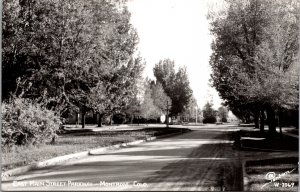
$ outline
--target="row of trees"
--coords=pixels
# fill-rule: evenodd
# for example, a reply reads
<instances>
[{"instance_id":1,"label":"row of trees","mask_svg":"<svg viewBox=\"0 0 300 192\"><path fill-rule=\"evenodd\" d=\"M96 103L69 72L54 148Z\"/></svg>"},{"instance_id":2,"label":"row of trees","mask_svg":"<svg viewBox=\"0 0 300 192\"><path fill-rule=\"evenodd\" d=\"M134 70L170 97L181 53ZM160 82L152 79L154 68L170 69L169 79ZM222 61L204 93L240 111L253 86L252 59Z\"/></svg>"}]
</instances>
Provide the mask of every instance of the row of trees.
<instances>
[{"instance_id":1,"label":"row of trees","mask_svg":"<svg viewBox=\"0 0 300 192\"><path fill-rule=\"evenodd\" d=\"M149 79L144 80L146 81L141 81L140 84L141 85L138 90L139 90L136 94L131 100L127 108L125 108L124 113L129 115L132 117L131 118L130 122L133 123L133 118L138 118L138 122L140 117L146 120L156 120L160 117L165 114L167 110L166 105L167 102L171 102L170 98L167 96L161 84L157 82L153 81Z\"/></svg>"},{"instance_id":2,"label":"row of trees","mask_svg":"<svg viewBox=\"0 0 300 192\"><path fill-rule=\"evenodd\" d=\"M15 108L6 105L15 105L17 98L29 103L28 106L37 106L27 110L25 106L19 110L28 111L27 116L32 114L31 109L52 113L59 117L65 117L72 112L81 112L83 119L82 124L84 128L84 117L87 111L92 110L98 113L100 126L103 115L117 113L128 105L131 99L135 95L137 88L137 83L141 76L144 66L144 61L139 56L135 56L136 47L138 42L138 37L137 33L130 23L130 15L123 1L95 0L88 1L56 0L3 0L2 59L2 86L2 102L8 110L1 110L14 113ZM16 122L13 127L20 126L19 133L24 138L37 136L23 130L31 130L27 122L22 125L21 111L16 112ZM4 114L7 122L3 130L9 130L9 122L13 121L10 114ZM36 120L38 126L43 121ZM54 122L58 122L56 118Z\"/></svg>"},{"instance_id":3,"label":"row of trees","mask_svg":"<svg viewBox=\"0 0 300 192\"><path fill-rule=\"evenodd\" d=\"M213 104L208 102L207 102L204 107L203 110L203 123L213 123L217 122L217 118L219 118L219 122L227 122L228 118L228 112L229 112L227 108L223 106L220 106L217 111L213 109Z\"/></svg>"},{"instance_id":4,"label":"row of trees","mask_svg":"<svg viewBox=\"0 0 300 192\"><path fill-rule=\"evenodd\" d=\"M155 66L153 70L156 81L146 79L140 87L140 90L132 100L131 104L125 112L126 113L132 114L132 118L139 116L145 119L156 119L163 115L169 114L169 116L175 117L180 116L181 121L183 118L187 121L195 121L196 116L198 116L202 113L204 119L199 119L199 123L201 120L205 123L215 123L218 117L220 122L227 122L228 114L228 109L223 106L219 107L218 110L214 110L211 103L208 102L204 107L202 111L200 109L190 87L189 82L188 75L185 67L180 67L176 70L174 61L169 59L165 59L159 61Z\"/></svg>"},{"instance_id":5,"label":"row of trees","mask_svg":"<svg viewBox=\"0 0 300 192\"><path fill-rule=\"evenodd\" d=\"M136 80L140 77L143 67L143 60L139 57L133 57L138 41L138 37L136 32L129 22L131 16L125 6L118 2L112 3L104 0L86 1L64 1L60 0L50 1L29 1L15 0L13 1L4 1L3 12L3 92L2 99L8 100L12 91L18 95L22 93L22 97L34 99L44 103L49 109L53 109L60 115L64 115L72 111L81 111L83 116L91 109L99 113L100 117L106 113L113 113L123 108L134 94L136 87Z\"/></svg>"},{"instance_id":6,"label":"row of trees","mask_svg":"<svg viewBox=\"0 0 300 192\"><path fill-rule=\"evenodd\" d=\"M299 77L299 47L298 43L299 39L299 2L295 0L289 0L285 1L277 0L226 0L226 10L215 12L209 14L211 32L214 36L214 40L212 45L213 53L210 60L210 64L213 72L211 77L213 86L217 89L221 97L225 103L236 116L242 119L248 119L252 116L258 128L260 121L260 128L263 132L266 116L268 120L269 130L272 133L276 131L276 115L277 120L281 118L288 112L295 111L298 115Z\"/></svg>"},{"instance_id":7,"label":"row of trees","mask_svg":"<svg viewBox=\"0 0 300 192\"><path fill-rule=\"evenodd\" d=\"M185 113L189 113L193 108L197 107L197 102L192 96L192 91L189 85L188 75L185 67L179 67L178 71L175 68L175 61L168 59L163 59L158 62L153 69L154 74L156 81L148 79L141 82L138 90L135 97L131 100L131 104L125 112L129 112L134 116L140 116L145 119L157 119L163 115L167 115L175 117L179 115L183 115Z\"/></svg>"}]
</instances>

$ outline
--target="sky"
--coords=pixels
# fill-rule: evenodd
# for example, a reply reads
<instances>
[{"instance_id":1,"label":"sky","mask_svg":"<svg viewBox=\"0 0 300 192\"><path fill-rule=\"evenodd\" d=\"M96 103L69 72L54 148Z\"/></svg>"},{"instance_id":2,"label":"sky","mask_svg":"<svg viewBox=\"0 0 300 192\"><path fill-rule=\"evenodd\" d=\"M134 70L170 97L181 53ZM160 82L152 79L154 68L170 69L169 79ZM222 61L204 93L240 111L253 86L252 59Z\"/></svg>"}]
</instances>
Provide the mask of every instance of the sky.
<instances>
[{"instance_id":1,"label":"sky","mask_svg":"<svg viewBox=\"0 0 300 192\"><path fill-rule=\"evenodd\" d=\"M222 101L218 95L217 91L209 86L209 82L211 71L209 64L209 59L212 52L211 47L212 37L209 31L209 24L207 18L207 13L209 8L213 8L220 7L220 0L133 0L129 0L128 4L128 8L131 13L131 22L136 29L140 39L138 49L140 56L144 58L146 62L146 66L144 72L144 77L149 77L154 80L153 67L162 59L168 58L175 61L176 67L182 66L186 66L193 94L197 101L199 107L202 109L207 101L213 101L215 110L219 107Z\"/></svg>"}]
</instances>

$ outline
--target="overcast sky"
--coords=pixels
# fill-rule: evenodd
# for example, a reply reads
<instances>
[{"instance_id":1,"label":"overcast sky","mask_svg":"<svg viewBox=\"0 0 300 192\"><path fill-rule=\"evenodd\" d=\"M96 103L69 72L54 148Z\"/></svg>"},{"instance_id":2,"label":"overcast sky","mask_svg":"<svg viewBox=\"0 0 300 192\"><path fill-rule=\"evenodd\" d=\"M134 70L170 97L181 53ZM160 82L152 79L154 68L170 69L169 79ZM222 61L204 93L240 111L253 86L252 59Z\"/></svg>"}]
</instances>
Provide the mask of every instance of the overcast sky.
<instances>
[{"instance_id":1,"label":"overcast sky","mask_svg":"<svg viewBox=\"0 0 300 192\"><path fill-rule=\"evenodd\" d=\"M129 0L128 7L131 14L132 23L137 30L140 40L138 50L147 63L145 68L144 75L154 79L153 72L153 67L161 59L168 58L174 60L177 67L186 65L187 69L191 88L200 108L202 108L207 101L213 99L214 108L218 108L222 102L215 89L209 86L209 81L211 70L209 64L209 58L212 52L211 49L212 36L210 35L208 22L206 18L208 9L214 7L220 7L221 4L216 0Z\"/></svg>"}]
</instances>

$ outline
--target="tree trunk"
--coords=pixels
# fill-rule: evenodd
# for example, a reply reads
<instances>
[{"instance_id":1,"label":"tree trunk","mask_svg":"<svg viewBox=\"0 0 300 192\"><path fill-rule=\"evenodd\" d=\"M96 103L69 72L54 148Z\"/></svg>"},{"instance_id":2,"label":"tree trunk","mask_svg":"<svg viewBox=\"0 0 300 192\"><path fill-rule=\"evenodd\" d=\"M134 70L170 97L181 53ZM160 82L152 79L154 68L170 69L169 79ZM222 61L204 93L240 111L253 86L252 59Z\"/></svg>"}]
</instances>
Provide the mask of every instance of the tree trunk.
<instances>
[{"instance_id":1,"label":"tree trunk","mask_svg":"<svg viewBox=\"0 0 300 192\"><path fill-rule=\"evenodd\" d=\"M265 110L261 110L260 113L260 132L263 133L264 133L265 116L264 111Z\"/></svg>"},{"instance_id":2,"label":"tree trunk","mask_svg":"<svg viewBox=\"0 0 300 192\"><path fill-rule=\"evenodd\" d=\"M50 144L53 145L56 143L56 136L53 136L51 141Z\"/></svg>"},{"instance_id":3,"label":"tree trunk","mask_svg":"<svg viewBox=\"0 0 300 192\"><path fill-rule=\"evenodd\" d=\"M79 127L79 119L80 113L78 112L76 112L76 129L78 125Z\"/></svg>"},{"instance_id":4,"label":"tree trunk","mask_svg":"<svg viewBox=\"0 0 300 192\"><path fill-rule=\"evenodd\" d=\"M82 111L82 117L81 121L82 125L82 128L85 128L85 118L86 112L84 111Z\"/></svg>"},{"instance_id":5,"label":"tree trunk","mask_svg":"<svg viewBox=\"0 0 300 192\"><path fill-rule=\"evenodd\" d=\"M131 115L130 125L131 124L133 124L134 115Z\"/></svg>"},{"instance_id":6,"label":"tree trunk","mask_svg":"<svg viewBox=\"0 0 300 192\"><path fill-rule=\"evenodd\" d=\"M111 115L110 118L110 125L114 124L113 123L113 115Z\"/></svg>"},{"instance_id":7,"label":"tree trunk","mask_svg":"<svg viewBox=\"0 0 300 192\"><path fill-rule=\"evenodd\" d=\"M276 123L275 114L274 110L270 107L268 107L267 110L267 116L269 129L269 133L272 134L276 133Z\"/></svg>"},{"instance_id":8,"label":"tree trunk","mask_svg":"<svg viewBox=\"0 0 300 192\"><path fill-rule=\"evenodd\" d=\"M98 111L98 127L102 127L102 122L103 114L100 114Z\"/></svg>"},{"instance_id":9,"label":"tree trunk","mask_svg":"<svg viewBox=\"0 0 300 192\"><path fill-rule=\"evenodd\" d=\"M247 115L246 119L246 123L249 124L251 123L250 115Z\"/></svg>"},{"instance_id":10,"label":"tree trunk","mask_svg":"<svg viewBox=\"0 0 300 192\"><path fill-rule=\"evenodd\" d=\"M259 112L255 112L254 114L254 118L255 128L257 128L258 130L259 126Z\"/></svg>"},{"instance_id":11,"label":"tree trunk","mask_svg":"<svg viewBox=\"0 0 300 192\"><path fill-rule=\"evenodd\" d=\"M282 125L280 119L281 121L281 112L282 111L278 110L278 126L280 130L280 134L281 138L283 137L282 130Z\"/></svg>"}]
</instances>

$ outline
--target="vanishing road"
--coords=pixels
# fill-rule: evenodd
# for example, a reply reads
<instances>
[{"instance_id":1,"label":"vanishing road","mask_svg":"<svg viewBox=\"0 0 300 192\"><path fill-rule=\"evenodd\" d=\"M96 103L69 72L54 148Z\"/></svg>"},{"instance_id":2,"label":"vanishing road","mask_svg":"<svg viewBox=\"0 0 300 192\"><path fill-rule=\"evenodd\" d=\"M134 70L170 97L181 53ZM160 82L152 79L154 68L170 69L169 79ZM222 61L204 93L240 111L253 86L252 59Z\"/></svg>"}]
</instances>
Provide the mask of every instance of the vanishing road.
<instances>
[{"instance_id":1,"label":"vanishing road","mask_svg":"<svg viewBox=\"0 0 300 192\"><path fill-rule=\"evenodd\" d=\"M189 126L193 131L177 136L157 140L109 152L105 154L89 156L83 159L71 161L63 165L50 168L31 171L23 175L17 176L7 181L2 181L2 189L8 191L8 190L19 191L39 191L48 190L59 191L82 190L80 191L129 190L145 191L154 190L178 190L182 191L209 190L242 190L242 171L239 153L234 150L232 133L238 128L220 125L212 125L210 126Z\"/></svg>"}]
</instances>

